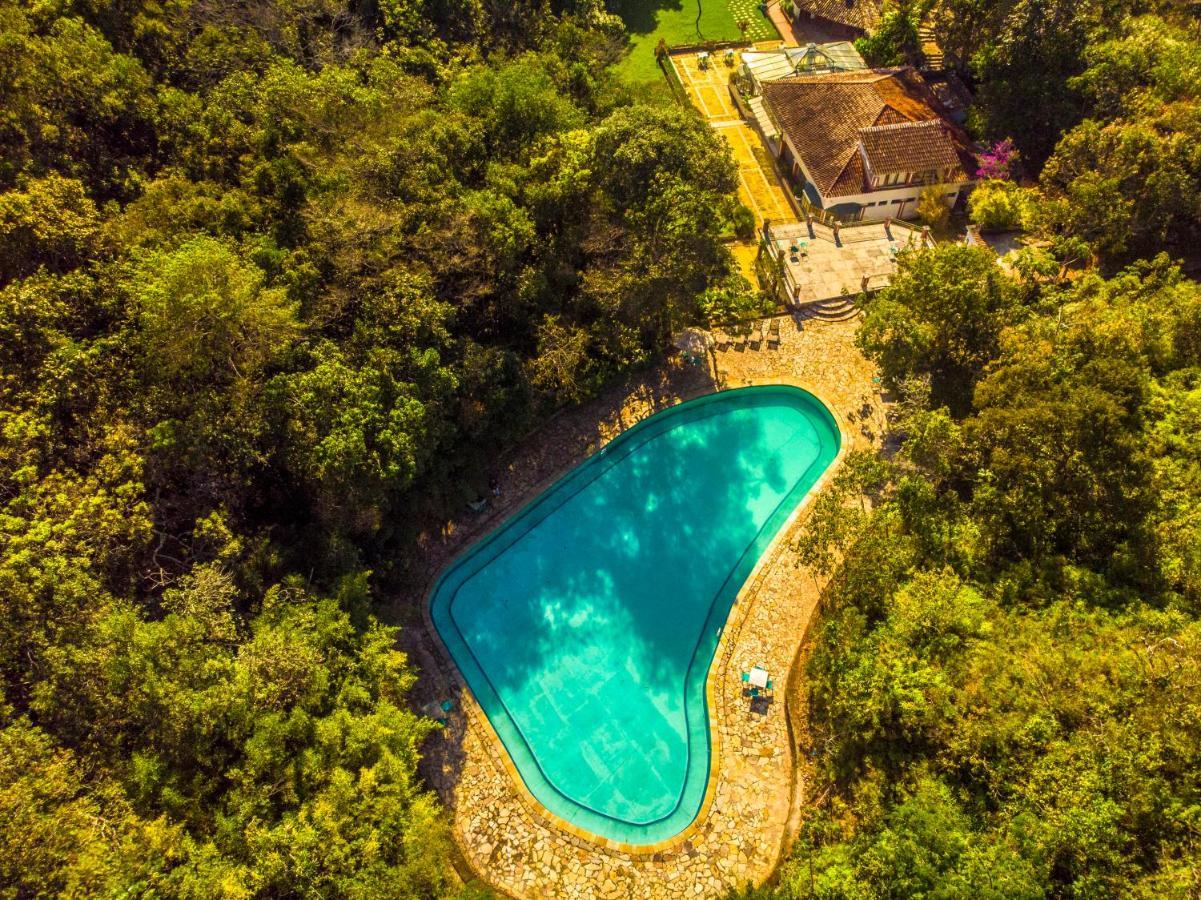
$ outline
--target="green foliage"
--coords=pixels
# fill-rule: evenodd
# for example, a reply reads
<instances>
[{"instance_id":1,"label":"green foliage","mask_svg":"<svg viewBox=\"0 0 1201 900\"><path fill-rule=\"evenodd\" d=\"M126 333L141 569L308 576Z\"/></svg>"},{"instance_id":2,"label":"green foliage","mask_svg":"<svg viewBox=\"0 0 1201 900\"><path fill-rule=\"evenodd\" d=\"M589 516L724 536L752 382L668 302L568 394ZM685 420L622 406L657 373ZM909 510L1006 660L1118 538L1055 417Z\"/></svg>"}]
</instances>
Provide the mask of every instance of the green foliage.
<instances>
[{"instance_id":1,"label":"green foliage","mask_svg":"<svg viewBox=\"0 0 1201 900\"><path fill-rule=\"evenodd\" d=\"M394 645L394 631L377 625L357 633L336 599L312 599L291 583L268 591L250 628L243 631L234 612L238 589L219 568L200 566L163 596L164 617L149 622L131 605L120 601L102 609L79 644L55 653L32 706L35 713L61 734L86 727L85 744L121 784L136 810L183 823L187 836L179 854L181 864L163 875L173 890L189 894L221 882L248 891L312 890L345 893L397 890L411 896L428 894L442 883L441 856L447 839L436 808L414 778L417 748L431 726L399 706L412 679Z\"/></svg>"},{"instance_id":2,"label":"green foliage","mask_svg":"<svg viewBox=\"0 0 1201 900\"><path fill-rule=\"evenodd\" d=\"M1062 134L1048 127L1041 142L1055 146L1040 174L1041 199L1028 208L1029 224L1049 240L1057 256L1065 261L1093 256L1111 267L1167 248L1178 254L1193 255L1201 237L1201 167L1195 149L1201 137L1197 72L1201 71L1201 36L1195 23L1146 15L1133 17L1093 32L1093 40L1081 40L1075 72L1067 79L1065 90L1076 97L1082 120Z\"/></svg>"},{"instance_id":3,"label":"green foliage","mask_svg":"<svg viewBox=\"0 0 1201 900\"><path fill-rule=\"evenodd\" d=\"M1003 232L1022 228L1027 218L1030 201L1025 190L1010 181L988 180L980 183L973 188L968 204L970 220L987 232Z\"/></svg>"},{"instance_id":4,"label":"green foliage","mask_svg":"<svg viewBox=\"0 0 1201 900\"><path fill-rule=\"evenodd\" d=\"M1119 23L1126 6L1101 0L935 0L931 17L934 31L949 62L969 74L978 86L977 103L973 111L975 125L989 141L1012 137L1025 160L1037 167L1049 156L1061 133L1079 121L1082 113L1079 97L1069 84L1085 68L1084 53L1091 41Z\"/></svg>"},{"instance_id":5,"label":"green foliage","mask_svg":"<svg viewBox=\"0 0 1201 900\"><path fill-rule=\"evenodd\" d=\"M1161 256L1108 280L1093 274L1067 284L1045 283L1024 306L980 302L985 264L1004 281L995 262L980 263L958 248L940 248L903 262L894 293L867 313L863 345L905 394L897 418L902 444L890 462L855 456L815 504L798 546L805 562L833 575L823 598L824 614L808 665L811 751L829 800L809 812L775 894L788 897L975 896L1188 896L1197 889L1197 812L1201 807L1201 622L1198 617L1196 396L1201 359L1196 338L1201 290ZM940 409L939 392L911 389L950 351L977 384L966 405ZM951 264L943 278L975 286L973 303L951 304L932 275ZM949 345L922 340L933 297L946 314L937 332ZM1001 283L993 296L1017 296L1030 288Z\"/></svg>"},{"instance_id":6,"label":"green foliage","mask_svg":"<svg viewBox=\"0 0 1201 900\"><path fill-rule=\"evenodd\" d=\"M709 289L700 298L701 311L708 322L715 324L729 323L755 319L769 313L776 307L771 297L761 291L754 290L742 275L733 276L725 283Z\"/></svg>"},{"instance_id":7,"label":"green foliage","mask_svg":"<svg viewBox=\"0 0 1201 900\"><path fill-rule=\"evenodd\" d=\"M749 241L755 237L756 231L756 224L754 214L746 205L739 204L733 210L731 216L734 234L739 240Z\"/></svg>"},{"instance_id":8,"label":"green foliage","mask_svg":"<svg viewBox=\"0 0 1201 900\"><path fill-rule=\"evenodd\" d=\"M130 300L138 316L139 331L146 343L145 360L155 377L204 384L257 372L286 350L298 331L294 304L289 303L284 288L265 288L263 271L239 258L233 247L209 237L196 237L171 252L152 252L138 259L127 281Z\"/></svg>"},{"instance_id":9,"label":"green foliage","mask_svg":"<svg viewBox=\"0 0 1201 900\"><path fill-rule=\"evenodd\" d=\"M52 175L46 178L32 180L21 189L0 193L0 284L16 277L31 275L39 268L58 270L73 268L86 256L97 236L99 221L97 209L79 181Z\"/></svg>"},{"instance_id":10,"label":"green foliage","mask_svg":"<svg viewBox=\"0 0 1201 900\"><path fill-rule=\"evenodd\" d=\"M927 4L907 0L899 0L899 2L886 4L882 12L880 23L872 32L856 39L855 47L869 65L876 67L903 65L919 65L924 59L918 30Z\"/></svg>"},{"instance_id":11,"label":"green foliage","mask_svg":"<svg viewBox=\"0 0 1201 900\"><path fill-rule=\"evenodd\" d=\"M938 185L927 185L919 195L916 206L916 212L922 223L937 231L943 228L949 220L950 214L950 208L944 197L942 187Z\"/></svg>"},{"instance_id":12,"label":"green foliage","mask_svg":"<svg viewBox=\"0 0 1201 900\"><path fill-rule=\"evenodd\" d=\"M724 144L693 114L633 102L606 67L619 54L610 16L582 9L596 29L537 4L415 3L24 3L0 0L0 782L0 896L439 896L448 892L446 817L416 774L421 747L434 726L408 710L412 673L379 615L398 588L413 589L420 540L462 511L468 492L507 444L561 406L585 400L627 369L663 352L673 331L723 310L757 310L762 299L738 278L721 231L738 217L735 168Z\"/></svg>"},{"instance_id":13,"label":"green foliage","mask_svg":"<svg viewBox=\"0 0 1201 900\"><path fill-rule=\"evenodd\" d=\"M972 388L987 362L995 355L1002 329L1013 320L1019 300L1012 284L1003 277L988 249L943 244L932 251L902 255L895 280L872 301L856 340L861 348L879 360L886 383L898 389L907 375L929 379L934 401L961 412L970 401Z\"/></svg>"}]
</instances>

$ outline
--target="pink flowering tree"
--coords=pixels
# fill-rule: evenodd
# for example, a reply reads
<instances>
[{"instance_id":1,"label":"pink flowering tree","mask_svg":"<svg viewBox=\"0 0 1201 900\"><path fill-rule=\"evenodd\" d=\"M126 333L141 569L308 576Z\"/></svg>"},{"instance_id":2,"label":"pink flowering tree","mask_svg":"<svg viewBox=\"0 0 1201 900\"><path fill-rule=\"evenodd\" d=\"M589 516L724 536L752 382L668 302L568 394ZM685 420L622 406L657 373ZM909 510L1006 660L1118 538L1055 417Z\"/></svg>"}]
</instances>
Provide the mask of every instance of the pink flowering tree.
<instances>
[{"instance_id":1,"label":"pink flowering tree","mask_svg":"<svg viewBox=\"0 0 1201 900\"><path fill-rule=\"evenodd\" d=\"M990 179L1007 180L1014 177L1014 168L1019 157L1019 153L1015 148L1012 139L1007 138L994 144L979 157L979 166L976 177L983 179Z\"/></svg>"}]
</instances>

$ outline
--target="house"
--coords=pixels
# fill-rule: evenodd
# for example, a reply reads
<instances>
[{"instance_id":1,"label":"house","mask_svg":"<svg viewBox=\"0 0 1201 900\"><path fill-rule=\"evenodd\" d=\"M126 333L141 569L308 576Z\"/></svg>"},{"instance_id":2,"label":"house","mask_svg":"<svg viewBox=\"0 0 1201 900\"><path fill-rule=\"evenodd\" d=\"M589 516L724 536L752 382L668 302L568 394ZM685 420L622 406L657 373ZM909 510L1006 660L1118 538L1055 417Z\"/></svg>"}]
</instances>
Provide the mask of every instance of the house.
<instances>
[{"instance_id":1,"label":"house","mask_svg":"<svg viewBox=\"0 0 1201 900\"><path fill-rule=\"evenodd\" d=\"M948 206L959 202L972 182L976 166L968 138L929 89L921 75L909 67L795 76L762 84L762 100L771 127L763 129L769 145L810 203L844 221L874 221L915 216L919 196L928 185L938 185Z\"/></svg>"},{"instance_id":2,"label":"house","mask_svg":"<svg viewBox=\"0 0 1201 900\"><path fill-rule=\"evenodd\" d=\"M814 22L829 30L839 32L849 37L856 37L875 30L881 21L883 0L786 0L790 5L793 18L801 23Z\"/></svg>"}]
</instances>

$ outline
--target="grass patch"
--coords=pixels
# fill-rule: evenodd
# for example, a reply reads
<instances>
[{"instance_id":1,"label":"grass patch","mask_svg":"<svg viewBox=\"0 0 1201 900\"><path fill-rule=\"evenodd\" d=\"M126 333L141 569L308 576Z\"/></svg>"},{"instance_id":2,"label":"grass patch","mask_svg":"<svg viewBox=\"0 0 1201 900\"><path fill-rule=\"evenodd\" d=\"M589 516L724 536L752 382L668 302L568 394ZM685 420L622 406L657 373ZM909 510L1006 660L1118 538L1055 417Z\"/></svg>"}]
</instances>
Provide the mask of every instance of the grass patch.
<instances>
[{"instance_id":1,"label":"grass patch","mask_svg":"<svg viewBox=\"0 0 1201 900\"><path fill-rule=\"evenodd\" d=\"M622 78L632 84L662 80L663 76L655 59L654 50L661 38L669 47L706 41L736 41L743 38L737 24L741 19L749 22L746 38L752 41L776 39L780 36L769 19L761 13L756 0L699 0L700 16L698 24L698 0L624 0L623 9L619 11L630 37L630 50L617 69Z\"/></svg>"}]
</instances>

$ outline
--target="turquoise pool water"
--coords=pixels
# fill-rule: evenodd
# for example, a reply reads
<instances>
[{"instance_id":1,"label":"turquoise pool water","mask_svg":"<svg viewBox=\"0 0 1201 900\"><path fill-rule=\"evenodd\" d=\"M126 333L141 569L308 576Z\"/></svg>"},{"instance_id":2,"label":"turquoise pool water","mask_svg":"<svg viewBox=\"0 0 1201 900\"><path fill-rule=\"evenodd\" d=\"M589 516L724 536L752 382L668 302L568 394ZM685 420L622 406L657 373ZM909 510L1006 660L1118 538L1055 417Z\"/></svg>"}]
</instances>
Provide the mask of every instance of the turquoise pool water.
<instances>
[{"instance_id":1,"label":"turquoise pool water","mask_svg":"<svg viewBox=\"0 0 1201 900\"><path fill-rule=\"evenodd\" d=\"M808 392L782 385L729 390L678 405L641 422L579 465L455 562L436 584L430 607L435 626L532 794L554 814L594 834L632 844L655 844L684 830L702 804L711 762L704 684L719 637L737 592L772 537L838 453L839 432L829 411Z\"/></svg>"}]
</instances>

